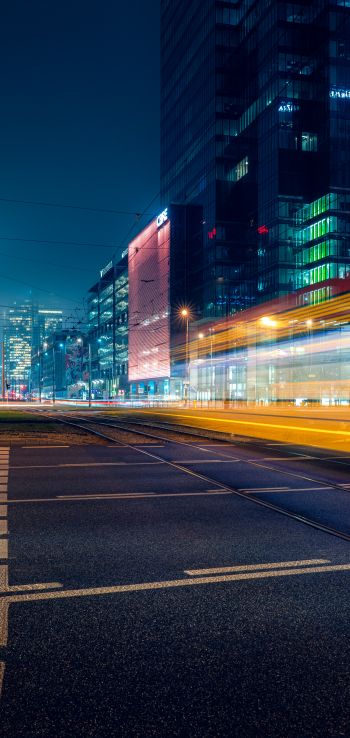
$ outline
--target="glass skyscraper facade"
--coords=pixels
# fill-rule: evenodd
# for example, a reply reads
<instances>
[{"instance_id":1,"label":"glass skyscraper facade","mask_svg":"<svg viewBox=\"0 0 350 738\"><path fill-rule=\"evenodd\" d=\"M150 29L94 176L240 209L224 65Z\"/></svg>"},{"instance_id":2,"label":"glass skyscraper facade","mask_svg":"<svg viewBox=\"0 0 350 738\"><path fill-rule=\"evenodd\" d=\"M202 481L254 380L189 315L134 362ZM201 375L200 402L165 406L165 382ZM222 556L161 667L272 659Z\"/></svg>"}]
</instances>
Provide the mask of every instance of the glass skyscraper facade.
<instances>
[{"instance_id":1,"label":"glass skyscraper facade","mask_svg":"<svg viewBox=\"0 0 350 738\"><path fill-rule=\"evenodd\" d=\"M196 281L193 298L202 318L225 317L259 302L264 302L300 289L302 304L312 304L332 295L334 280L343 280L350 272L350 8L348 0L302 2L194 0L161 0L161 190L164 207L171 201L203 205L202 253L189 263L191 277Z\"/></svg>"}]
</instances>

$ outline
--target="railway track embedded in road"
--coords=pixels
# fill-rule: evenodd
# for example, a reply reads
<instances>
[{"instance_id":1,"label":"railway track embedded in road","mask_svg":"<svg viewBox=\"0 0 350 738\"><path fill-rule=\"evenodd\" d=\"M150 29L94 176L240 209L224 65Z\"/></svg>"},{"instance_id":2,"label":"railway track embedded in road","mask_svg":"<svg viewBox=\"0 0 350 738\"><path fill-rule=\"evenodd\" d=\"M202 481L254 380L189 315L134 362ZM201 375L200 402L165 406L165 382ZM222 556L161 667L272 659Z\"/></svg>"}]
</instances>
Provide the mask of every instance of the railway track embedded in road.
<instances>
[{"instance_id":1,"label":"railway track embedded in road","mask_svg":"<svg viewBox=\"0 0 350 738\"><path fill-rule=\"evenodd\" d=\"M237 488L230 484L223 483L212 477L188 468L181 463L165 459L150 449L143 448L114 437L99 430L95 427L105 427L126 433L149 438L154 440L181 445L193 445L193 444L172 438L156 435L148 430L144 431L130 427L134 425L150 428L159 427L136 422L113 423L84 417L76 418L76 423L62 414L57 413L56 418L62 424L74 427L118 445L131 448L135 451L158 461L170 467L206 482L225 492L241 498L255 505L277 513L315 529L346 541L350 543L350 535L345 532L287 508L269 501L257 498L254 494ZM307 477L309 481L317 483L322 488L345 492L350 492L338 483L327 483L323 480ZM265 464L264 469L289 476L305 479L305 475L276 468ZM171 427L171 435L182 434L182 428L175 428ZM200 438L203 442L203 435L197 435L193 433L187 433L194 438ZM243 463L254 465L255 461L242 459ZM207 453L214 453L212 450L206 449ZM227 443L232 447L233 443Z\"/></svg>"}]
</instances>

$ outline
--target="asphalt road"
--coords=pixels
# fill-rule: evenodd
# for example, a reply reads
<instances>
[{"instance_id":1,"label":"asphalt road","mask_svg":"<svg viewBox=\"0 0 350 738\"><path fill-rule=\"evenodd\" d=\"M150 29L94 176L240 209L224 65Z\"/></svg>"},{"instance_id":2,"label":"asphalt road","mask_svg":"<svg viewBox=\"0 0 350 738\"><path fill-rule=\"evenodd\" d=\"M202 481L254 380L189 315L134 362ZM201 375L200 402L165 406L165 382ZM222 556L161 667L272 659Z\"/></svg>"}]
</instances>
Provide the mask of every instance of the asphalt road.
<instances>
[{"instance_id":1,"label":"asphalt road","mask_svg":"<svg viewBox=\"0 0 350 738\"><path fill-rule=\"evenodd\" d=\"M269 501L350 535L350 457L300 448L250 444L231 445L206 441L186 444L164 443L140 448L89 446L61 448L17 448L0 450L0 555L0 642L0 672L3 676L0 714L3 736L43 736L202 737L312 738L350 735L350 651L349 624L350 542L258 505L254 500ZM246 497L237 496L230 489L242 490Z\"/></svg>"}]
</instances>

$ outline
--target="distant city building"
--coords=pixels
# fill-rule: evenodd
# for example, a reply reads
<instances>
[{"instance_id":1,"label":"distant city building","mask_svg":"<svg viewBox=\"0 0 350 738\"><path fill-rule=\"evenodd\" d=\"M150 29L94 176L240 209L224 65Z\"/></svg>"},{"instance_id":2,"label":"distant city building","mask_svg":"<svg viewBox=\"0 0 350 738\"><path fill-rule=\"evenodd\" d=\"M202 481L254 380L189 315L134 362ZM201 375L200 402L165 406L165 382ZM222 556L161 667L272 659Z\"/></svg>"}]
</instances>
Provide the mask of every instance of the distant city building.
<instances>
[{"instance_id":1,"label":"distant city building","mask_svg":"<svg viewBox=\"0 0 350 738\"><path fill-rule=\"evenodd\" d=\"M4 342L4 377L9 390L9 395L19 396L30 392L32 355L38 352L40 346L47 336L55 330L62 327L62 311L41 308L31 300L26 300L22 302L17 302L7 309L4 320L3 338Z\"/></svg>"},{"instance_id":2,"label":"distant city building","mask_svg":"<svg viewBox=\"0 0 350 738\"><path fill-rule=\"evenodd\" d=\"M62 329L47 336L32 357L31 376L31 398L36 399L68 399L72 398L81 399L86 399L88 395L89 379L88 343L85 334L75 329L71 330Z\"/></svg>"},{"instance_id":3,"label":"distant city building","mask_svg":"<svg viewBox=\"0 0 350 738\"><path fill-rule=\"evenodd\" d=\"M88 336L91 365L92 395L97 399L104 399L124 396L127 390L128 358L128 267L127 250L118 262L111 261L101 270L98 281L90 288L87 299L88 305L87 312Z\"/></svg>"},{"instance_id":4,"label":"distant city building","mask_svg":"<svg viewBox=\"0 0 350 738\"><path fill-rule=\"evenodd\" d=\"M4 341L5 381L11 393L20 394L21 390L27 389L29 379L31 360L33 328L34 309L32 301L28 300L20 303L14 303L13 307L8 308L5 318L3 337Z\"/></svg>"},{"instance_id":5,"label":"distant city building","mask_svg":"<svg viewBox=\"0 0 350 738\"><path fill-rule=\"evenodd\" d=\"M349 80L350 20L348 3L319 1L302 3L205 0L161 0L161 194L164 207L171 201L203 205L203 245L202 258L189 261L189 272L196 277L192 298L203 318L225 317L259 302L264 302L301 289L303 304L314 304L332 295L334 280L343 280L350 271L350 90Z\"/></svg>"}]
</instances>

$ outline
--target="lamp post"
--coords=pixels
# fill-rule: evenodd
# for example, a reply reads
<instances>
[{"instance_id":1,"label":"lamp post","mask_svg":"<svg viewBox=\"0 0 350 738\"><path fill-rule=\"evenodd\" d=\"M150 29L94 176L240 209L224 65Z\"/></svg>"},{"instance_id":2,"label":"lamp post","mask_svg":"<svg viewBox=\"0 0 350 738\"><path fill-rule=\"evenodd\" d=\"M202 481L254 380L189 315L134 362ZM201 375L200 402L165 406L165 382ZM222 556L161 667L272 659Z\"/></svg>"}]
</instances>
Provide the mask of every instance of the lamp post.
<instances>
[{"instance_id":1,"label":"lamp post","mask_svg":"<svg viewBox=\"0 0 350 738\"><path fill-rule=\"evenodd\" d=\"M184 390L184 394L185 404L187 405L188 401L189 387L189 357L188 353L189 343L189 322L190 312L188 308L185 307L180 310L180 317L185 320L186 339L185 348L185 371Z\"/></svg>"}]
</instances>

